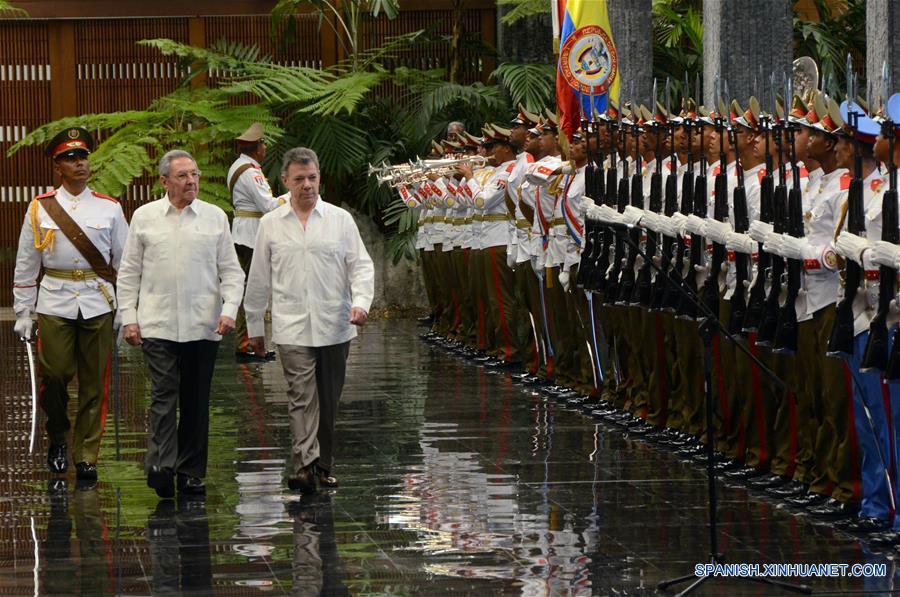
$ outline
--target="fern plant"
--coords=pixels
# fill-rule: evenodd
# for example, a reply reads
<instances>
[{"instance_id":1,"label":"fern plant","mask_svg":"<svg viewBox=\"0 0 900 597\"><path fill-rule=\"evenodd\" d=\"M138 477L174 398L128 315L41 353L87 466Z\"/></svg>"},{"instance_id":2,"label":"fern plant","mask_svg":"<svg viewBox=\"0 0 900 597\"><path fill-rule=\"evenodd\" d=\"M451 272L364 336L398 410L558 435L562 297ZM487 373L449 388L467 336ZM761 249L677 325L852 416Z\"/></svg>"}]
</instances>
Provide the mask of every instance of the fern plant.
<instances>
[{"instance_id":1,"label":"fern plant","mask_svg":"<svg viewBox=\"0 0 900 597\"><path fill-rule=\"evenodd\" d=\"M503 63L492 73L491 77L499 81L511 98L513 105L523 104L530 112L541 113L547 108L555 106L555 89L556 69L555 65L547 64L521 64Z\"/></svg>"},{"instance_id":2,"label":"fern plant","mask_svg":"<svg viewBox=\"0 0 900 597\"><path fill-rule=\"evenodd\" d=\"M28 17L27 11L21 8L12 5L12 3L7 0L0 0L0 18L21 18Z\"/></svg>"}]
</instances>

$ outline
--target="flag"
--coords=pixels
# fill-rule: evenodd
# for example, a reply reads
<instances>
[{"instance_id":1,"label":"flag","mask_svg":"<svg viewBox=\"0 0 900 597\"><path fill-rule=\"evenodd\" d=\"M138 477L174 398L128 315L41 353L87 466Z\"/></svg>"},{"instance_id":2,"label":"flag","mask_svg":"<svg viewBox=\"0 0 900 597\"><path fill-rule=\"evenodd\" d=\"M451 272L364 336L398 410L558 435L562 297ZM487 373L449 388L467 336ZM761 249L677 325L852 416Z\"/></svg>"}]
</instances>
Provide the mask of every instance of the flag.
<instances>
[{"instance_id":1,"label":"flag","mask_svg":"<svg viewBox=\"0 0 900 597\"><path fill-rule=\"evenodd\" d=\"M569 137L579 127L582 113L591 119L594 110L599 113L605 113L610 99L618 103L620 83L617 55L610 28L606 0L555 0L552 4L554 8L554 23L559 23L559 53L557 67L556 94L560 119L559 128Z\"/></svg>"}]
</instances>

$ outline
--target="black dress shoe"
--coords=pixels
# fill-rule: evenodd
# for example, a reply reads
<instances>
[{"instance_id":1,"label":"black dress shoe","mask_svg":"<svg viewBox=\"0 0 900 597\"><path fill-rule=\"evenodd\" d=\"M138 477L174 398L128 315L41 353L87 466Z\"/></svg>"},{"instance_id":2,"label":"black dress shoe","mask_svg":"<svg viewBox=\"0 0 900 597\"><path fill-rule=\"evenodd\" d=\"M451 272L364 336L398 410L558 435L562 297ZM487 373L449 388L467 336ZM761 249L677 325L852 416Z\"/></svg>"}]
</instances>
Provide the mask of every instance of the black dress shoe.
<instances>
[{"instance_id":1,"label":"black dress shoe","mask_svg":"<svg viewBox=\"0 0 900 597\"><path fill-rule=\"evenodd\" d=\"M275 351L270 351L263 355L259 355L250 352L236 351L235 356L236 362L246 364L259 363L263 363L275 360Z\"/></svg>"},{"instance_id":2,"label":"black dress shoe","mask_svg":"<svg viewBox=\"0 0 900 597\"><path fill-rule=\"evenodd\" d=\"M311 473L308 468L304 468L295 476L288 478L288 486L291 491L299 491L303 494L308 495L315 493L316 489L315 481Z\"/></svg>"},{"instance_id":3,"label":"black dress shoe","mask_svg":"<svg viewBox=\"0 0 900 597\"><path fill-rule=\"evenodd\" d=\"M812 492L805 493L806 494L791 498L785 499L785 503L790 506L798 508L806 508L818 506L829 500L828 496Z\"/></svg>"},{"instance_id":4,"label":"black dress shoe","mask_svg":"<svg viewBox=\"0 0 900 597\"><path fill-rule=\"evenodd\" d=\"M197 496L206 494L206 487L202 479L198 477L187 475L179 474L178 475L178 490L180 494Z\"/></svg>"},{"instance_id":5,"label":"black dress shoe","mask_svg":"<svg viewBox=\"0 0 900 597\"><path fill-rule=\"evenodd\" d=\"M867 537L868 542L874 545L896 545L900 544L900 532L893 530L873 533Z\"/></svg>"},{"instance_id":6,"label":"black dress shoe","mask_svg":"<svg viewBox=\"0 0 900 597\"><path fill-rule=\"evenodd\" d=\"M887 531L891 526L890 521L873 517L861 517L859 518L836 522L835 526L847 532L854 533L861 533L863 534Z\"/></svg>"},{"instance_id":7,"label":"black dress shoe","mask_svg":"<svg viewBox=\"0 0 900 597\"><path fill-rule=\"evenodd\" d=\"M174 474L171 468L152 466L148 472L147 477L147 485L156 491L158 497L166 499L174 497L175 493Z\"/></svg>"},{"instance_id":8,"label":"black dress shoe","mask_svg":"<svg viewBox=\"0 0 900 597\"><path fill-rule=\"evenodd\" d=\"M771 473L767 474L747 480L747 485L755 489L764 489L782 486L790 480L790 478Z\"/></svg>"},{"instance_id":9,"label":"black dress shoe","mask_svg":"<svg viewBox=\"0 0 900 597\"><path fill-rule=\"evenodd\" d=\"M807 512L812 516L828 519L836 519L852 517L856 516L859 508L857 504L840 502L830 497L825 503L808 509Z\"/></svg>"},{"instance_id":10,"label":"black dress shoe","mask_svg":"<svg viewBox=\"0 0 900 597\"><path fill-rule=\"evenodd\" d=\"M336 477L332 476L328 470L316 465L316 475L315 475L320 487L329 488L335 488L339 485Z\"/></svg>"},{"instance_id":11,"label":"black dress shoe","mask_svg":"<svg viewBox=\"0 0 900 597\"><path fill-rule=\"evenodd\" d=\"M767 488L766 493L773 497L783 499L801 496L808 491L808 486L801 482L793 480L783 485Z\"/></svg>"},{"instance_id":12,"label":"black dress shoe","mask_svg":"<svg viewBox=\"0 0 900 597\"><path fill-rule=\"evenodd\" d=\"M61 444L51 444L48 450L47 464L50 472L57 473L64 473L67 469L67 444L63 443Z\"/></svg>"},{"instance_id":13,"label":"black dress shoe","mask_svg":"<svg viewBox=\"0 0 900 597\"><path fill-rule=\"evenodd\" d=\"M90 480L97 481L97 470L95 465L87 462L80 462L75 465L76 469L76 478L80 480Z\"/></svg>"},{"instance_id":14,"label":"black dress shoe","mask_svg":"<svg viewBox=\"0 0 900 597\"><path fill-rule=\"evenodd\" d=\"M729 478L735 480L745 480L766 474L766 471L761 470L751 467L744 467L744 468L724 473Z\"/></svg>"},{"instance_id":15,"label":"black dress shoe","mask_svg":"<svg viewBox=\"0 0 900 597\"><path fill-rule=\"evenodd\" d=\"M58 496L63 496L67 495L67 480L64 478L53 478L48 481L47 492L51 497Z\"/></svg>"}]
</instances>

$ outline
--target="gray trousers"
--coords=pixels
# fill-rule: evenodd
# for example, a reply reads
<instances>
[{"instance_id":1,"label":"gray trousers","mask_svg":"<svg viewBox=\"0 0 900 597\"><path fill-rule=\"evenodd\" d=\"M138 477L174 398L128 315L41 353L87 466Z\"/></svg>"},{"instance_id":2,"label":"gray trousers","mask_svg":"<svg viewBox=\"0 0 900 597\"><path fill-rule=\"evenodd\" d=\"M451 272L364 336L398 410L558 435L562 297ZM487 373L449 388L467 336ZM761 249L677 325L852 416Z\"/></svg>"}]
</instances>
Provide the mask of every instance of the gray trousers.
<instances>
[{"instance_id":1,"label":"gray trousers","mask_svg":"<svg viewBox=\"0 0 900 597\"><path fill-rule=\"evenodd\" d=\"M144 338L142 347L151 382L151 397L148 446L144 468L148 472L151 466L169 468L183 475L205 477L207 468L210 388L219 341L203 340L183 343L153 338Z\"/></svg>"},{"instance_id":2,"label":"gray trousers","mask_svg":"<svg viewBox=\"0 0 900 597\"><path fill-rule=\"evenodd\" d=\"M321 467L329 471L334 467L335 428L338 406L346 374L346 361L349 353L350 341L344 343L322 347L306 347L291 345L277 345L288 389L289 410L292 439L292 475L318 460Z\"/></svg>"}]
</instances>

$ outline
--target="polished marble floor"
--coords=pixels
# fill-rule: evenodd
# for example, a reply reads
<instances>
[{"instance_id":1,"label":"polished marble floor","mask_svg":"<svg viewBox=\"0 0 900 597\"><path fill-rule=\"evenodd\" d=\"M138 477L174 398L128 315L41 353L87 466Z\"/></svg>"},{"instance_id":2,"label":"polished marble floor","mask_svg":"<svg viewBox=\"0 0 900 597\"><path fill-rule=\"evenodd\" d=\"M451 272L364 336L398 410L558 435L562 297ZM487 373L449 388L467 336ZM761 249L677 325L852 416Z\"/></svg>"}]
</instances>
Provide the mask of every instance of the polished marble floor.
<instances>
[{"instance_id":1,"label":"polished marble floor","mask_svg":"<svg viewBox=\"0 0 900 597\"><path fill-rule=\"evenodd\" d=\"M707 487L703 470L513 384L508 375L489 373L421 342L413 322L376 322L353 344L339 422L339 490L305 499L286 491L283 480L289 440L285 387L278 362L259 366L235 365L227 338L223 343L214 380L210 440L209 494L205 501L160 501L144 483L141 464L145 438L148 385L140 352L122 349L119 377L119 461L116 456L114 403L109 408L97 489L77 490L70 473L68 489L50 494L44 464L46 441L40 438L33 455L28 450L30 399L24 348L5 322L0 329L3 405L0 415L0 595L149 594L226 595L407 594L652 595L659 580L691 572L708 558ZM720 486L720 548L733 563L885 563L883 578L817 578L808 581L817 594L886 594L898 580L891 555L874 553L854 538L790 512L743 490ZM775 589L730 579L711 582L700 595L771 595Z\"/></svg>"}]
</instances>

